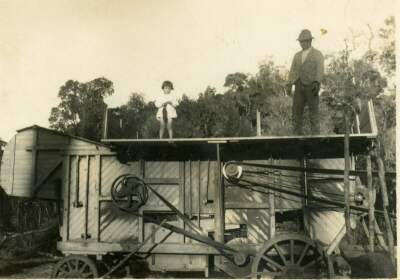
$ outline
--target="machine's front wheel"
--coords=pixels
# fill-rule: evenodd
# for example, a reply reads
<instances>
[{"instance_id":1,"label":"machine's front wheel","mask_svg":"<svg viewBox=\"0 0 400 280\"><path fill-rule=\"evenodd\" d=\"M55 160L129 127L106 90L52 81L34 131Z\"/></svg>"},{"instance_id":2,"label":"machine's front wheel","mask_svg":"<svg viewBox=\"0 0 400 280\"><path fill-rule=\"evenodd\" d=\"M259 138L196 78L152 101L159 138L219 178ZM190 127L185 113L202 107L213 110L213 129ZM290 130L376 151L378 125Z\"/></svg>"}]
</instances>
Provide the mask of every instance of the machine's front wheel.
<instances>
[{"instance_id":1,"label":"machine's front wheel","mask_svg":"<svg viewBox=\"0 0 400 280\"><path fill-rule=\"evenodd\" d=\"M298 234L282 234L267 241L254 259L252 269L252 278L307 278L330 278L331 274L331 266L321 250L316 246L315 242L305 236Z\"/></svg>"},{"instance_id":2,"label":"machine's front wheel","mask_svg":"<svg viewBox=\"0 0 400 280\"><path fill-rule=\"evenodd\" d=\"M99 278L98 270L96 264L93 260L88 257L79 255L71 255L64 258L57 263L53 270L52 274L52 278L80 278L80 279L84 278L88 279L89 278Z\"/></svg>"}]
</instances>

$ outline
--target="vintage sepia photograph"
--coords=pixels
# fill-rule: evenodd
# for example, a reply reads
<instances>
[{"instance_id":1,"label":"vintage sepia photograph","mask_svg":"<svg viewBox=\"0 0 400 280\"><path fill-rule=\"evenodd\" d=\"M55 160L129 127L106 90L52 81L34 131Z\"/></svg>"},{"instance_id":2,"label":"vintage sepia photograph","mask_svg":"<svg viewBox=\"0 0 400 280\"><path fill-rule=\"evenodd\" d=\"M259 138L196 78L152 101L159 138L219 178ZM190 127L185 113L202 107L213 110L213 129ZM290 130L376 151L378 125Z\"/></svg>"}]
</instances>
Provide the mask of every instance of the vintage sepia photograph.
<instances>
[{"instance_id":1,"label":"vintage sepia photograph","mask_svg":"<svg viewBox=\"0 0 400 280\"><path fill-rule=\"evenodd\" d=\"M0 278L14 279L87 278L111 278L260 279L356 279L397 278L396 143L396 16L400 4L395 0L131 0L0 0Z\"/></svg>"}]
</instances>

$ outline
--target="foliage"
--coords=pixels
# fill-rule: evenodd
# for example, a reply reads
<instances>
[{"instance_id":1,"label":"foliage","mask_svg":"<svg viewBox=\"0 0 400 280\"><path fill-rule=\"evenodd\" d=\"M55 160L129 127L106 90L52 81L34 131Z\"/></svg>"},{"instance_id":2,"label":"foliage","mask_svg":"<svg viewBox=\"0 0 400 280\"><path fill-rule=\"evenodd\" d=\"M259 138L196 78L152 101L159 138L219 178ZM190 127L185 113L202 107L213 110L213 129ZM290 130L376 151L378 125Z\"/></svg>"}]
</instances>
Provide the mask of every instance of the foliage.
<instances>
[{"instance_id":1,"label":"foliage","mask_svg":"<svg viewBox=\"0 0 400 280\"><path fill-rule=\"evenodd\" d=\"M92 80L92 81L84 83L73 80L68 80L59 90L58 96L61 100L58 106L52 108L49 120L51 128L70 134L79 136L95 140L99 140L101 137L102 126L105 110L107 106L104 101L104 97L111 95L114 93L113 83L109 80L103 77Z\"/></svg>"},{"instance_id":2,"label":"foliage","mask_svg":"<svg viewBox=\"0 0 400 280\"><path fill-rule=\"evenodd\" d=\"M256 136L256 115L260 112L262 135L290 135L292 131L291 108L293 99L284 91L288 72L286 68L275 65L272 58L268 58L260 63L258 70L254 75L238 72L228 74L225 79L226 92L221 93L209 85L195 100L183 95L176 108L178 117L174 122L174 137L182 137ZM346 47L342 50L326 56L326 68L320 100L320 120L321 134L343 133L343 113L348 112L353 117L357 109L357 101L373 100L375 107L380 136L390 166L394 166L395 150L394 144L395 114L394 89L389 90L388 81L395 72L395 49L394 38L395 32L394 17L390 17L386 21L377 38L382 41L382 50L371 50L371 41L375 38L370 27L371 35L368 42L369 49L360 57L356 57L358 46L353 43L353 49L349 48L345 39ZM105 105L102 98L113 93L112 82L101 77L86 84L71 80L61 87L59 94L61 101L59 106L52 109L50 119L51 127L77 135L98 140ZM159 123L155 117L157 110L153 102L145 102L140 94L132 93L128 103L118 108L123 126L121 137L136 138L158 138ZM305 110L304 133L310 133L308 110Z\"/></svg>"},{"instance_id":3,"label":"foliage","mask_svg":"<svg viewBox=\"0 0 400 280\"><path fill-rule=\"evenodd\" d=\"M380 62L383 68L388 75L394 75L396 69L395 46L395 19L393 15L385 20L385 24L386 28L381 28L380 31L379 36L383 41L384 45L382 51L379 56Z\"/></svg>"}]
</instances>

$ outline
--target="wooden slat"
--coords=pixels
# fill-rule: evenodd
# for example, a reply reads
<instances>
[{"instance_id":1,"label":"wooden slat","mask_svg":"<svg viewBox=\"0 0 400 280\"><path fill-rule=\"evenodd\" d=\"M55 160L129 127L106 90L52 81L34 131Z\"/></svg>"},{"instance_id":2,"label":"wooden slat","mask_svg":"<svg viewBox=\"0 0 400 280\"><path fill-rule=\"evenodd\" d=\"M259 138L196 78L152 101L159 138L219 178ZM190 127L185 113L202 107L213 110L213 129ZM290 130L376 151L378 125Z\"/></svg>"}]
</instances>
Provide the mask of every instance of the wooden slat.
<instances>
[{"instance_id":1,"label":"wooden slat","mask_svg":"<svg viewBox=\"0 0 400 280\"><path fill-rule=\"evenodd\" d=\"M93 214L92 219L94 219L94 228L93 230L95 234L94 235L95 240L100 241L100 203L99 198L100 194L101 174L101 156L96 154L95 159L95 170L92 172L95 172L95 182L93 182L95 187L93 192L91 192L91 195L93 195L93 201L95 201L94 212L94 216Z\"/></svg>"},{"instance_id":2,"label":"wooden slat","mask_svg":"<svg viewBox=\"0 0 400 280\"><path fill-rule=\"evenodd\" d=\"M12 147L12 151L10 151L10 157L11 161L10 164L11 168L10 173L10 182L9 180L10 186L10 194L13 194L14 181L15 163L16 150L16 146L17 136L19 135L15 135Z\"/></svg>"},{"instance_id":3,"label":"wooden slat","mask_svg":"<svg viewBox=\"0 0 400 280\"><path fill-rule=\"evenodd\" d=\"M70 167L71 163L70 160L70 156L65 156L63 160L63 179L62 183L63 203L63 221L61 233L62 233L62 238L63 240L67 240L69 239L68 235L69 229L69 218L70 196Z\"/></svg>"},{"instance_id":4,"label":"wooden slat","mask_svg":"<svg viewBox=\"0 0 400 280\"><path fill-rule=\"evenodd\" d=\"M225 215L224 210L224 192L222 176L221 168L220 149L220 144L216 144L217 162L217 166L218 170L216 178L215 189L214 203L215 211L215 240L220 242L224 242Z\"/></svg>"},{"instance_id":5,"label":"wooden slat","mask_svg":"<svg viewBox=\"0 0 400 280\"><path fill-rule=\"evenodd\" d=\"M185 216L185 164L184 162L180 162L179 165L179 204L178 208ZM185 228L185 223L181 218L180 222L181 228ZM181 240L182 243L185 243L185 237L186 236L182 235Z\"/></svg>"}]
</instances>

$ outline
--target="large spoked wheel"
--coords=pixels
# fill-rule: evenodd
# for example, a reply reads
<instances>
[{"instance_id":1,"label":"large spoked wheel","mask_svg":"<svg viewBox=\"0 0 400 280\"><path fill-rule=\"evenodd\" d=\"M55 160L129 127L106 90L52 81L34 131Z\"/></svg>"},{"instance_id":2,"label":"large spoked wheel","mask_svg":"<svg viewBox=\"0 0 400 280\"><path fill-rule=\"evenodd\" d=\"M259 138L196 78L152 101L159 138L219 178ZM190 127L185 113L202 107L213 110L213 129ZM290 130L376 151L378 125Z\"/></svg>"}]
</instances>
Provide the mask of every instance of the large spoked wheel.
<instances>
[{"instance_id":1,"label":"large spoked wheel","mask_svg":"<svg viewBox=\"0 0 400 280\"><path fill-rule=\"evenodd\" d=\"M55 268L53 269L52 278L98 278L99 276L97 267L94 261L86 256L75 255L71 255L64 258L56 264Z\"/></svg>"},{"instance_id":2,"label":"large spoked wheel","mask_svg":"<svg viewBox=\"0 0 400 280\"><path fill-rule=\"evenodd\" d=\"M300 234L283 234L267 241L255 258L253 262L252 271L252 278L330 278L331 274L329 260L325 257L323 253L316 245L314 241Z\"/></svg>"}]
</instances>

